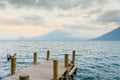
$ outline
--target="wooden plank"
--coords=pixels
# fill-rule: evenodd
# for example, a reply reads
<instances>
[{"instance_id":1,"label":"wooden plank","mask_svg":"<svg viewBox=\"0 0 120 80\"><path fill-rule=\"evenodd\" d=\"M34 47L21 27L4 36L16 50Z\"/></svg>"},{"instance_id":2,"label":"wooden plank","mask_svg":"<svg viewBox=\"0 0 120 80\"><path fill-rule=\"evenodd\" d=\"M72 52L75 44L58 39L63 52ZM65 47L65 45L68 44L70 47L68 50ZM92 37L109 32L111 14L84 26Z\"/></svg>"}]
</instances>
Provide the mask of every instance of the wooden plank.
<instances>
[{"instance_id":1,"label":"wooden plank","mask_svg":"<svg viewBox=\"0 0 120 80\"><path fill-rule=\"evenodd\" d=\"M24 69L17 72L15 72L17 73L9 77L5 78L5 80L19 80L19 75L24 74L30 75L29 76L30 80L52 80L53 78L53 61L52 60L48 61L47 61L40 64L33 65ZM64 67L64 61L60 60L62 61L57 61L59 62L58 73L59 77L61 77L61 75L68 69Z\"/></svg>"},{"instance_id":2,"label":"wooden plank","mask_svg":"<svg viewBox=\"0 0 120 80\"><path fill-rule=\"evenodd\" d=\"M70 70L69 75L73 75L73 74L75 71L76 67L73 67L71 71Z\"/></svg>"}]
</instances>

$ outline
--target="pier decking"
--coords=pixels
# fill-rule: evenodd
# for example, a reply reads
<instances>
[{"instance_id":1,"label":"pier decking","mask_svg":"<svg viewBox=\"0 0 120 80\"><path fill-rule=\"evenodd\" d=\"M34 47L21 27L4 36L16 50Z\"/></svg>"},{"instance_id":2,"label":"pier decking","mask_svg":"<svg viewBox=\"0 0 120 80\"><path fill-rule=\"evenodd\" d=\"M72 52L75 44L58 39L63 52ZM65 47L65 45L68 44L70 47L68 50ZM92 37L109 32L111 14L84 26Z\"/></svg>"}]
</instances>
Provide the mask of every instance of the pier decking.
<instances>
[{"instance_id":1,"label":"pier decking","mask_svg":"<svg viewBox=\"0 0 120 80\"><path fill-rule=\"evenodd\" d=\"M65 54L64 59L65 60L52 60L48 59L50 58L50 51L47 51L46 61L39 64L37 64L37 52L34 53L33 61L34 59L33 65L30 66L26 68L16 72L16 57L12 57L11 60L11 76L4 79L7 80L73 80L73 75L76 74L75 62L75 51L73 51L72 57L72 61L69 60L68 54Z\"/></svg>"},{"instance_id":2,"label":"pier decking","mask_svg":"<svg viewBox=\"0 0 120 80\"><path fill-rule=\"evenodd\" d=\"M30 80L52 80L53 78L53 61L51 60L49 61L43 62L40 64L33 65L29 67L19 71L15 74L5 79L6 80L19 80L19 75L24 74L28 74L30 76ZM63 73L68 69L64 67L64 61L59 60L58 62L59 62L58 66L59 64L58 68L59 74L58 73L59 77L61 77Z\"/></svg>"}]
</instances>

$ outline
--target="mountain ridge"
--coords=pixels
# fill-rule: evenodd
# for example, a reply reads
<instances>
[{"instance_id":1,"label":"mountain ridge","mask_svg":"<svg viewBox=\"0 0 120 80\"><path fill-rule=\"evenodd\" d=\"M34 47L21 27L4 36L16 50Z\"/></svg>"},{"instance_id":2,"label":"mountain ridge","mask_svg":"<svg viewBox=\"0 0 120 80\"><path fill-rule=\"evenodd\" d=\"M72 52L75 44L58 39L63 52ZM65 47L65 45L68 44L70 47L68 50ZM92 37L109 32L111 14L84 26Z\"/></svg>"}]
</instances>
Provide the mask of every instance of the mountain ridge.
<instances>
[{"instance_id":1,"label":"mountain ridge","mask_svg":"<svg viewBox=\"0 0 120 80\"><path fill-rule=\"evenodd\" d=\"M77 36L76 36L71 33L57 29L55 30L54 30L42 36L39 36L31 38L31 40L86 40L84 38Z\"/></svg>"},{"instance_id":2,"label":"mountain ridge","mask_svg":"<svg viewBox=\"0 0 120 80\"><path fill-rule=\"evenodd\" d=\"M107 33L102 35L102 36L92 39L92 40L101 41L120 41L120 27L117 28Z\"/></svg>"},{"instance_id":3,"label":"mountain ridge","mask_svg":"<svg viewBox=\"0 0 120 80\"><path fill-rule=\"evenodd\" d=\"M75 40L80 41L86 41L84 40L93 41L120 41L120 27L119 27L115 29L111 31L110 31L107 33L106 33L99 37L91 39L86 39L86 38L74 35L72 33L64 31L57 29L50 32L44 35L40 36L32 37L33 38L28 38L22 37L17 40L68 40L66 41L72 40L74 40L77 41Z\"/></svg>"}]
</instances>

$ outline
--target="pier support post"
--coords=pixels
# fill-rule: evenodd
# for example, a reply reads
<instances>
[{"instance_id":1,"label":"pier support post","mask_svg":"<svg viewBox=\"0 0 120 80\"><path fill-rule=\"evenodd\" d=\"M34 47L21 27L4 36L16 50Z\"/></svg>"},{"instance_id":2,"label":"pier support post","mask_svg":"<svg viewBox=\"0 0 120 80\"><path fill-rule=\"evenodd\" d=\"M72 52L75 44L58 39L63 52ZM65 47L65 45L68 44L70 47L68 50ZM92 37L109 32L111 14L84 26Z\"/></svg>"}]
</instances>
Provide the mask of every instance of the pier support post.
<instances>
[{"instance_id":1,"label":"pier support post","mask_svg":"<svg viewBox=\"0 0 120 80\"><path fill-rule=\"evenodd\" d=\"M25 74L23 74L19 76L19 80L29 80L29 75Z\"/></svg>"},{"instance_id":2,"label":"pier support post","mask_svg":"<svg viewBox=\"0 0 120 80\"><path fill-rule=\"evenodd\" d=\"M58 60L53 60L53 80L58 80Z\"/></svg>"},{"instance_id":3,"label":"pier support post","mask_svg":"<svg viewBox=\"0 0 120 80\"><path fill-rule=\"evenodd\" d=\"M65 54L64 61L65 67L68 67L68 60L69 62L68 54Z\"/></svg>"},{"instance_id":4,"label":"pier support post","mask_svg":"<svg viewBox=\"0 0 120 80\"><path fill-rule=\"evenodd\" d=\"M48 49L47 53L47 57L46 60L48 61L50 57L50 51Z\"/></svg>"},{"instance_id":5,"label":"pier support post","mask_svg":"<svg viewBox=\"0 0 120 80\"><path fill-rule=\"evenodd\" d=\"M74 66L75 64L75 51L73 51L72 56L72 62Z\"/></svg>"},{"instance_id":6,"label":"pier support post","mask_svg":"<svg viewBox=\"0 0 120 80\"><path fill-rule=\"evenodd\" d=\"M37 52L34 52L34 64L37 64Z\"/></svg>"},{"instance_id":7,"label":"pier support post","mask_svg":"<svg viewBox=\"0 0 120 80\"><path fill-rule=\"evenodd\" d=\"M11 60L11 75L15 74L16 70L16 57L12 57Z\"/></svg>"}]
</instances>

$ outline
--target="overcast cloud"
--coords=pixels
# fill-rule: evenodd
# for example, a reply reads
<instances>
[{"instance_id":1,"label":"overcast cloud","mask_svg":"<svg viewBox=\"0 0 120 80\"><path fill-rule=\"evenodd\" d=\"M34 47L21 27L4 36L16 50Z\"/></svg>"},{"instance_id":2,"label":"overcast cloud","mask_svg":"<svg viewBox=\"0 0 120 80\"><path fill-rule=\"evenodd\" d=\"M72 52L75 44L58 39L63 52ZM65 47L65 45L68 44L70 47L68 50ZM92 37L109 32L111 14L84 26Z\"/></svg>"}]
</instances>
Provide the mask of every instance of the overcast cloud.
<instances>
[{"instance_id":1,"label":"overcast cloud","mask_svg":"<svg viewBox=\"0 0 120 80\"><path fill-rule=\"evenodd\" d=\"M108 10L110 11L106 11L98 17L97 21L98 21L104 24L112 23L113 22L120 25L120 10Z\"/></svg>"},{"instance_id":2,"label":"overcast cloud","mask_svg":"<svg viewBox=\"0 0 120 80\"><path fill-rule=\"evenodd\" d=\"M24 16L23 18L26 22L26 23L34 25L42 25L44 23L44 19L40 16L34 15L30 15L32 16Z\"/></svg>"},{"instance_id":3,"label":"overcast cloud","mask_svg":"<svg viewBox=\"0 0 120 80\"><path fill-rule=\"evenodd\" d=\"M25 35L31 36L47 34L47 33L53 31L51 30L60 29L66 31L71 31L72 34L74 30L74 34L85 36L89 36L93 35L95 36L100 35L109 31L113 29L114 29L120 25L120 0L0 0L0 34L2 34L2 36L9 36L5 34L10 34L15 36L19 36L17 34L13 34L9 32L5 31L13 29L14 30L10 32L15 32L19 34L24 36ZM23 33L24 30L24 35ZM98 31L100 32L95 32Z\"/></svg>"},{"instance_id":4,"label":"overcast cloud","mask_svg":"<svg viewBox=\"0 0 120 80\"><path fill-rule=\"evenodd\" d=\"M10 4L18 8L25 7L31 7L36 8L34 7L38 8L53 9L57 8L60 9L66 10L75 8L86 9L93 7L97 5L102 6L108 2L105 0L21 0L23 1L19 0L7 0L9 4Z\"/></svg>"},{"instance_id":5,"label":"overcast cloud","mask_svg":"<svg viewBox=\"0 0 120 80\"><path fill-rule=\"evenodd\" d=\"M0 0L0 9L4 9L6 4L5 5L5 1L4 0Z\"/></svg>"},{"instance_id":6,"label":"overcast cloud","mask_svg":"<svg viewBox=\"0 0 120 80\"><path fill-rule=\"evenodd\" d=\"M0 20L0 24L5 25L15 25L19 26L24 25L31 25L38 26L43 24L44 23L44 19L42 17L34 15L30 15L32 16L25 16L21 17L21 19L16 18L10 19L3 19L5 20L1 19Z\"/></svg>"},{"instance_id":7,"label":"overcast cloud","mask_svg":"<svg viewBox=\"0 0 120 80\"><path fill-rule=\"evenodd\" d=\"M24 21L17 19L5 19L7 20L0 19L0 24L3 25L15 25L19 26L20 25L24 25L26 23Z\"/></svg>"}]
</instances>

